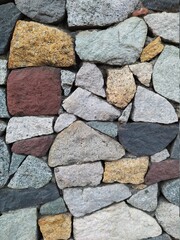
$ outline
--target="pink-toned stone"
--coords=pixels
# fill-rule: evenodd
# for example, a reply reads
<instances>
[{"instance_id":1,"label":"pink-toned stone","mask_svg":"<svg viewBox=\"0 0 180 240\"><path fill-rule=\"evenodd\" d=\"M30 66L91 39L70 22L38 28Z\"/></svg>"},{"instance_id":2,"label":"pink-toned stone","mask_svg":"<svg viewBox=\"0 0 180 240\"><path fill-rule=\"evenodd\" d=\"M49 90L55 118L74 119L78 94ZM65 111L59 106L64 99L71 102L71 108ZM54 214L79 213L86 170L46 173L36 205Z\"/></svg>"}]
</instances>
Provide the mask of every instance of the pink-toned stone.
<instances>
[{"instance_id":1,"label":"pink-toned stone","mask_svg":"<svg viewBox=\"0 0 180 240\"><path fill-rule=\"evenodd\" d=\"M150 11L146 8L142 8L135 10L132 14L132 16L136 16L136 17L140 16L144 16L148 14L149 12Z\"/></svg>"}]
</instances>

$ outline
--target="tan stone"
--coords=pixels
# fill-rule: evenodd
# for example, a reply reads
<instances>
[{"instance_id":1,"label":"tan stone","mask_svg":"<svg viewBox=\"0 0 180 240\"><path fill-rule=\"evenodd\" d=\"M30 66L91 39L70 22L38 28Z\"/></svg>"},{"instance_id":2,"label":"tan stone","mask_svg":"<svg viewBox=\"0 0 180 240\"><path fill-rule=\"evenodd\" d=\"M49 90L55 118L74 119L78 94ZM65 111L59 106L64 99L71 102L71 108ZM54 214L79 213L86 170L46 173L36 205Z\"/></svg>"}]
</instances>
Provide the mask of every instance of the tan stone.
<instances>
[{"instance_id":1,"label":"tan stone","mask_svg":"<svg viewBox=\"0 0 180 240\"><path fill-rule=\"evenodd\" d=\"M140 57L141 62L144 62L149 61L154 58L163 51L164 47L165 46L161 43L161 39L162 38L158 37L157 38L148 44L143 50Z\"/></svg>"},{"instance_id":2,"label":"tan stone","mask_svg":"<svg viewBox=\"0 0 180 240\"><path fill-rule=\"evenodd\" d=\"M43 239L46 240L66 240L70 238L71 234L71 215L69 214L58 214L60 215L48 216L44 217L39 219L38 223L40 227L40 230L43 236Z\"/></svg>"},{"instance_id":3,"label":"tan stone","mask_svg":"<svg viewBox=\"0 0 180 240\"><path fill-rule=\"evenodd\" d=\"M133 75L128 66L126 66L122 68L118 68L110 69L108 70L107 87L106 91L107 95L107 101L117 107L122 108L126 107L128 104L132 99L133 98L136 91L136 86L135 81Z\"/></svg>"},{"instance_id":4,"label":"tan stone","mask_svg":"<svg viewBox=\"0 0 180 240\"><path fill-rule=\"evenodd\" d=\"M75 55L73 43L73 40L70 35L65 32L64 31L54 27L50 27L36 22L18 21L16 25L11 43L9 60L8 65L9 68L27 67L34 66L41 66L45 65L59 67L67 67L71 66L75 64Z\"/></svg>"},{"instance_id":5,"label":"tan stone","mask_svg":"<svg viewBox=\"0 0 180 240\"><path fill-rule=\"evenodd\" d=\"M148 168L149 158L147 157L140 157L138 158L122 158L121 160L110 162L105 162L105 170L104 175L103 182L107 183L111 183L116 182L125 183L140 184L144 182L144 177L146 173Z\"/></svg>"}]
</instances>

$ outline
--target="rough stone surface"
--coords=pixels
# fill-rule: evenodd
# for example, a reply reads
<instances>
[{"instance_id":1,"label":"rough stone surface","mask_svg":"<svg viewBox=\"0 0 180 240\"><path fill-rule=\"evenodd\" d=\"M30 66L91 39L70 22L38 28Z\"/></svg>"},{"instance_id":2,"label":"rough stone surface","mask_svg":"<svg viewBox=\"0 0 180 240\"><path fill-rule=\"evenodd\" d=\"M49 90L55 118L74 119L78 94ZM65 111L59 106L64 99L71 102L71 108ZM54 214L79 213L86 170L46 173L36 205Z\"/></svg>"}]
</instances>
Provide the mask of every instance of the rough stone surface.
<instances>
[{"instance_id":1,"label":"rough stone surface","mask_svg":"<svg viewBox=\"0 0 180 240\"><path fill-rule=\"evenodd\" d=\"M0 118L9 118L9 115L6 104L6 94L5 89L1 88L0 89Z\"/></svg>"},{"instance_id":2,"label":"rough stone surface","mask_svg":"<svg viewBox=\"0 0 180 240\"><path fill-rule=\"evenodd\" d=\"M7 71L7 60L5 59L1 59L0 57L0 85L4 85L6 83Z\"/></svg>"},{"instance_id":3,"label":"rough stone surface","mask_svg":"<svg viewBox=\"0 0 180 240\"><path fill-rule=\"evenodd\" d=\"M107 85L106 91L107 97L107 101L112 104L119 108L123 108L126 107L133 98L136 91L136 86L135 81L133 75L128 66L126 66L121 69L110 69L108 70Z\"/></svg>"},{"instance_id":4,"label":"rough stone surface","mask_svg":"<svg viewBox=\"0 0 180 240\"><path fill-rule=\"evenodd\" d=\"M172 240L170 236L164 233L164 234L161 235L153 238L148 238L142 240Z\"/></svg>"},{"instance_id":5,"label":"rough stone surface","mask_svg":"<svg viewBox=\"0 0 180 240\"><path fill-rule=\"evenodd\" d=\"M59 198L55 200L50 202L46 203L40 207L40 214L43 215L53 215L66 212L67 210L67 209L64 202L63 198Z\"/></svg>"},{"instance_id":6,"label":"rough stone surface","mask_svg":"<svg viewBox=\"0 0 180 240\"><path fill-rule=\"evenodd\" d=\"M111 183L116 182L125 183L140 184L144 182L144 177L148 169L148 163L149 165L148 157L142 157L138 158L123 158L120 160L112 162L105 162L105 168L103 182L107 183Z\"/></svg>"},{"instance_id":7,"label":"rough stone surface","mask_svg":"<svg viewBox=\"0 0 180 240\"><path fill-rule=\"evenodd\" d=\"M63 108L69 113L70 113L74 114L83 119L88 121L92 120L107 121L111 121L117 119L120 115L120 111L115 108L109 104L104 100L103 100L90 92L86 90L81 88L77 88L68 98L64 100L63 104Z\"/></svg>"},{"instance_id":8,"label":"rough stone surface","mask_svg":"<svg viewBox=\"0 0 180 240\"><path fill-rule=\"evenodd\" d=\"M2 136L3 135L5 131L7 126L6 122L2 121L1 119L0 122L0 136Z\"/></svg>"},{"instance_id":9,"label":"rough stone surface","mask_svg":"<svg viewBox=\"0 0 180 240\"><path fill-rule=\"evenodd\" d=\"M55 177L59 188L62 189L69 187L84 186L95 186L99 184L100 184L102 178L103 170L102 164L99 162L95 163L90 163L78 165L63 166L55 168Z\"/></svg>"},{"instance_id":10,"label":"rough stone surface","mask_svg":"<svg viewBox=\"0 0 180 240\"><path fill-rule=\"evenodd\" d=\"M73 226L74 234L76 240L93 240L91 239L98 240L107 239L120 240L118 239L129 240L140 239L150 237L154 237L160 235L162 231L160 227L157 223L155 219L143 212L139 210L132 208L128 207L128 205L123 202L118 204L114 205L90 215L82 218L75 218Z\"/></svg>"},{"instance_id":11,"label":"rough stone surface","mask_svg":"<svg viewBox=\"0 0 180 240\"><path fill-rule=\"evenodd\" d=\"M122 144L127 151L137 156L150 155L152 155L163 150L176 136L178 132L178 124L164 125L153 123L128 123L128 124L120 126L118 135L120 143Z\"/></svg>"},{"instance_id":12,"label":"rough stone surface","mask_svg":"<svg viewBox=\"0 0 180 240\"><path fill-rule=\"evenodd\" d=\"M180 198L179 193L180 179L175 179L177 180L172 180L164 182L161 185L161 190L165 198L170 202L178 206L180 206Z\"/></svg>"},{"instance_id":13,"label":"rough stone surface","mask_svg":"<svg viewBox=\"0 0 180 240\"><path fill-rule=\"evenodd\" d=\"M18 169L18 168L22 162L23 162L26 157L25 155L21 155L13 153L11 157L11 162L9 170L9 175L11 175L15 173Z\"/></svg>"},{"instance_id":14,"label":"rough stone surface","mask_svg":"<svg viewBox=\"0 0 180 240\"><path fill-rule=\"evenodd\" d=\"M135 10L132 14L132 16L134 16L138 17L147 15L149 12L150 11L146 8L142 7L139 9Z\"/></svg>"},{"instance_id":15,"label":"rough stone surface","mask_svg":"<svg viewBox=\"0 0 180 240\"><path fill-rule=\"evenodd\" d=\"M75 80L76 74L74 72L67 70L61 70L61 85L64 91L64 96L68 96L70 94L72 86Z\"/></svg>"},{"instance_id":16,"label":"rough stone surface","mask_svg":"<svg viewBox=\"0 0 180 240\"><path fill-rule=\"evenodd\" d=\"M11 115L16 116L26 116L49 115L56 115L60 107L61 101L60 73L60 71L58 68L44 67L31 67L33 68L28 68L15 70L11 71L7 81L7 99L8 109Z\"/></svg>"},{"instance_id":17,"label":"rough stone surface","mask_svg":"<svg viewBox=\"0 0 180 240\"><path fill-rule=\"evenodd\" d=\"M66 128L70 125L77 120L77 117L72 114L64 113L62 114L60 114L60 115L57 119L55 123L54 128L55 132L58 132L56 133L60 132Z\"/></svg>"},{"instance_id":18,"label":"rough stone surface","mask_svg":"<svg viewBox=\"0 0 180 240\"><path fill-rule=\"evenodd\" d=\"M90 31L84 31L77 34L76 39L76 51L79 56L81 60L97 62L98 63L103 63L113 65L122 65L131 64L135 62L139 57L145 42L146 37L147 33L147 27L144 21L139 18L133 17L128 19L114 27L108 28L107 30L97 31L98 30Z\"/></svg>"},{"instance_id":19,"label":"rough stone surface","mask_svg":"<svg viewBox=\"0 0 180 240\"><path fill-rule=\"evenodd\" d=\"M151 156L151 162L160 162L167 159L169 156L170 158L170 155L167 149L166 149L162 150L162 151L155 154Z\"/></svg>"},{"instance_id":20,"label":"rough stone surface","mask_svg":"<svg viewBox=\"0 0 180 240\"><path fill-rule=\"evenodd\" d=\"M8 185L10 188L22 189L30 187L36 188L40 188L44 186L50 181L52 177L52 173L51 170L43 160L37 158L32 156L28 156L19 168L13 177Z\"/></svg>"},{"instance_id":21,"label":"rough stone surface","mask_svg":"<svg viewBox=\"0 0 180 240\"><path fill-rule=\"evenodd\" d=\"M58 134L50 150L48 163L49 162L50 167L54 167L58 165L68 165L78 163L78 164L87 162L91 162L101 160L115 160L119 159L124 156L125 152L121 145L116 141L108 136L107 136L96 131L85 124L81 121L77 121L71 125L66 129Z\"/></svg>"},{"instance_id":22,"label":"rough stone surface","mask_svg":"<svg viewBox=\"0 0 180 240\"><path fill-rule=\"evenodd\" d=\"M127 123L129 119L131 113L132 107L132 103L130 103L123 111L121 115L118 120L120 123Z\"/></svg>"},{"instance_id":23,"label":"rough stone surface","mask_svg":"<svg viewBox=\"0 0 180 240\"><path fill-rule=\"evenodd\" d=\"M46 65L58 67L67 67L71 66L75 64L75 55L73 47L73 41L70 35L62 30L54 27L50 27L36 22L18 21L16 25L11 43L10 54L8 63L8 67L12 69L13 68L27 67L34 66L39 66ZM31 41L28 40L31 39Z\"/></svg>"},{"instance_id":24,"label":"rough stone surface","mask_svg":"<svg viewBox=\"0 0 180 240\"><path fill-rule=\"evenodd\" d=\"M149 9L156 11L160 11L173 12L178 12L179 10L179 0L172 0L174 1L170 0L142 0L143 4L143 5Z\"/></svg>"},{"instance_id":25,"label":"rough stone surface","mask_svg":"<svg viewBox=\"0 0 180 240\"><path fill-rule=\"evenodd\" d=\"M6 183L9 177L8 168L9 170L10 159L10 155L8 147L2 138L0 138L0 188L2 188Z\"/></svg>"},{"instance_id":26,"label":"rough stone surface","mask_svg":"<svg viewBox=\"0 0 180 240\"><path fill-rule=\"evenodd\" d=\"M180 133L179 133L172 145L171 150L171 158L175 159L180 160Z\"/></svg>"}]
</instances>

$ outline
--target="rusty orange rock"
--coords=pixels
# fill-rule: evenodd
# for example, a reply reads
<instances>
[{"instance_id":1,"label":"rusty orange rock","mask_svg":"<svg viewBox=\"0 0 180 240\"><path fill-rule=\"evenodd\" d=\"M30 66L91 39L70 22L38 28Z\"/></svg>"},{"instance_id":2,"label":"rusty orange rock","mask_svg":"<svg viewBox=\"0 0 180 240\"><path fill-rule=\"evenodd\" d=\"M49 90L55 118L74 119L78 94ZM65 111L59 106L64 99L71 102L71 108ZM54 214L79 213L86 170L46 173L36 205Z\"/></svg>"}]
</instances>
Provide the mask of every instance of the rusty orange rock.
<instances>
[{"instance_id":1,"label":"rusty orange rock","mask_svg":"<svg viewBox=\"0 0 180 240\"><path fill-rule=\"evenodd\" d=\"M148 14L149 12L150 11L146 8L141 8L137 10L135 10L132 14L132 16L137 16L135 17L140 16L144 16Z\"/></svg>"}]
</instances>

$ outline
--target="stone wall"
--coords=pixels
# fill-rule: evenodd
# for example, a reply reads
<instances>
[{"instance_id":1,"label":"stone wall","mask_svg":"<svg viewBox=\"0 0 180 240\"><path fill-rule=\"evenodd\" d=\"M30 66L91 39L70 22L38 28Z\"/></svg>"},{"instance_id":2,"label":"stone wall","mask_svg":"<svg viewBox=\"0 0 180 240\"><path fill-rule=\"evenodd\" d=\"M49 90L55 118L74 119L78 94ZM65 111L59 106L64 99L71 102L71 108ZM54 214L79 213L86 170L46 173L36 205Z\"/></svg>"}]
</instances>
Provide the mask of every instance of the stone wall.
<instances>
[{"instance_id":1,"label":"stone wall","mask_svg":"<svg viewBox=\"0 0 180 240\"><path fill-rule=\"evenodd\" d=\"M160 240L180 239L178 228L179 198L179 125L178 120L180 116L179 105L180 100L179 87L180 72L179 63L179 12L178 0L60 0L18 0L12 1L0 0L0 240L141 240L145 239Z\"/></svg>"}]
</instances>

